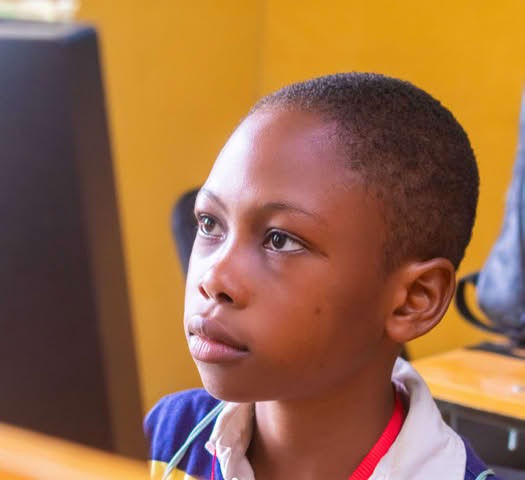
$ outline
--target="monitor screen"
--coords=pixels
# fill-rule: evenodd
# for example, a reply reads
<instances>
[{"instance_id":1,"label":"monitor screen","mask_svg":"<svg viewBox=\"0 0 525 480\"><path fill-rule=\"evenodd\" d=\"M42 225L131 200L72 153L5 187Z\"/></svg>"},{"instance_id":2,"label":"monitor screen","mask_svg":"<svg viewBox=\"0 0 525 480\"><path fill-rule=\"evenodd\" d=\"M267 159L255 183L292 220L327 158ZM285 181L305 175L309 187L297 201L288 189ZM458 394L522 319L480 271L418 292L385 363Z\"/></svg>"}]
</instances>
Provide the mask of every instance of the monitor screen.
<instances>
[{"instance_id":1,"label":"monitor screen","mask_svg":"<svg viewBox=\"0 0 525 480\"><path fill-rule=\"evenodd\" d=\"M96 31L89 26L0 20L0 421L28 428L134 457L145 457L141 423L142 412L120 230Z\"/></svg>"}]
</instances>

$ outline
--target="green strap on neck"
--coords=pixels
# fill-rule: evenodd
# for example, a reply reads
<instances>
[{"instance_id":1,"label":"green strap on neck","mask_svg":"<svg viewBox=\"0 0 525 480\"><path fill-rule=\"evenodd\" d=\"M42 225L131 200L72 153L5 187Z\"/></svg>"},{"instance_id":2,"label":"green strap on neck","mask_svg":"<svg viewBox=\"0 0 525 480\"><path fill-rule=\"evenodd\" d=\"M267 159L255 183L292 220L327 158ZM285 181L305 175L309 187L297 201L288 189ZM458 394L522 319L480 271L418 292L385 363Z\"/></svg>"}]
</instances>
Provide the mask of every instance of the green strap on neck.
<instances>
[{"instance_id":1,"label":"green strap on neck","mask_svg":"<svg viewBox=\"0 0 525 480\"><path fill-rule=\"evenodd\" d=\"M173 455L166 468L162 477L162 480L166 480L174 468L177 466L195 438L216 418L225 407L227 402L222 401L214 407L194 428L184 443L177 452Z\"/></svg>"},{"instance_id":2,"label":"green strap on neck","mask_svg":"<svg viewBox=\"0 0 525 480\"><path fill-rule=\"evenodd\" d=\"M477 476L475 480L485 480L488 476L492 475L495 476L495 473L491 470L489 469L484 471Z\"/></svg>"}]
</instances>

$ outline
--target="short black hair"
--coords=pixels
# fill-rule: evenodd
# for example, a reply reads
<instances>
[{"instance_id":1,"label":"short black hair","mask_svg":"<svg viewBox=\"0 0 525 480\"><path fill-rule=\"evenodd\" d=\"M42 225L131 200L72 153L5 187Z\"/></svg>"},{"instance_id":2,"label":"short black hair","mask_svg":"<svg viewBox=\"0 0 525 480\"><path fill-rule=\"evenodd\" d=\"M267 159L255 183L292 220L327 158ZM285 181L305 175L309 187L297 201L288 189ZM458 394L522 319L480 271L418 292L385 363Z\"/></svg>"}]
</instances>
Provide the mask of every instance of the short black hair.
<instances>
[{"instance_id":1,"label":"short black hair","mask_svg":"<svg viewBox=\"0 0 525 480\"><path fill-rule=\"evenodd\" d=\"M335 123L336 139L343 147L345 165L360 174L366 185L370 185L382 202L386 224L385 262L389 270L409 259L427 260L438 257L448 258L457 269L471 237L476 211L479 187L479 177L475 157L467 134L448 109L426 92L408 82L378 74L352 72L329 75L289 85L261 99L251 110L250 114L265 108L284 108L316 113Z\"/></svg>"}]
</instances>

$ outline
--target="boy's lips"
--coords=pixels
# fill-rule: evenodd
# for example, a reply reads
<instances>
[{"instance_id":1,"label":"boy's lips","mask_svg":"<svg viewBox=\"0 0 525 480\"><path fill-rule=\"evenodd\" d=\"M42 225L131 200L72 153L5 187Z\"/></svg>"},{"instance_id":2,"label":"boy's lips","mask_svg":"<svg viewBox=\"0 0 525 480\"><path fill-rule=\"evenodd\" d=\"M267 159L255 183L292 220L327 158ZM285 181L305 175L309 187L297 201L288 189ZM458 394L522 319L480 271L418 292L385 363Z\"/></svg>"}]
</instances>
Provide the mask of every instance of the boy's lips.
<instances>
[{"instance_id":1,"label":"boy's lips","mask_svg":"<svg viewBox=\"0 0 525 480\"><path fill-rule=\"evenodd\" d=\"M195 315L190 318L188 324L189 344L190 352L194 359L210 363L216 363L229 362L243 358L249 353L247 347L243 345L230 334L226 330L220 322L212 317L204 317L199 315Z\"/></svg>"}]
</instances>

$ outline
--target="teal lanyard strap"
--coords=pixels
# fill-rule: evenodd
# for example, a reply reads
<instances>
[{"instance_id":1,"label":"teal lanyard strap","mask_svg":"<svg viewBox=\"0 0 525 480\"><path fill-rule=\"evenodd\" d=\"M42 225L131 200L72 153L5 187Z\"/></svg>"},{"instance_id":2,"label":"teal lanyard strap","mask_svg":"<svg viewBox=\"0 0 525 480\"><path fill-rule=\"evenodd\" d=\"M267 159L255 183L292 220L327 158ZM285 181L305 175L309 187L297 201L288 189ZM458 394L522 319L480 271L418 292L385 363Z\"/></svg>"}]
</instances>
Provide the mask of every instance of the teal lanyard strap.
<instances>
[{"instance_id":1,"label":"teal lanyard strap","mask_svg":"<svg viewBox=\"0 0 525 480\"><path fill-rule=\"evenodd\" d=\"M162 480L166 480L171 472L178 464L188 449L190 445L199 434L219 415L226 405L226 402L222 401L211 410L194 428L184 443L174 455L169 462L163 475Z\"/></svg>"},{"instance_id":2,"label":"teal lanyard strap","mask_svg":"<svg viewBox=\"0 0 525 480\"><path fill-rule=\"evenodd\" d=\"M491 470L490 469L484 471L477 476L475 480L484 480L490 475L495 475L495 473Z\"/></svg>"}]
</instances>

